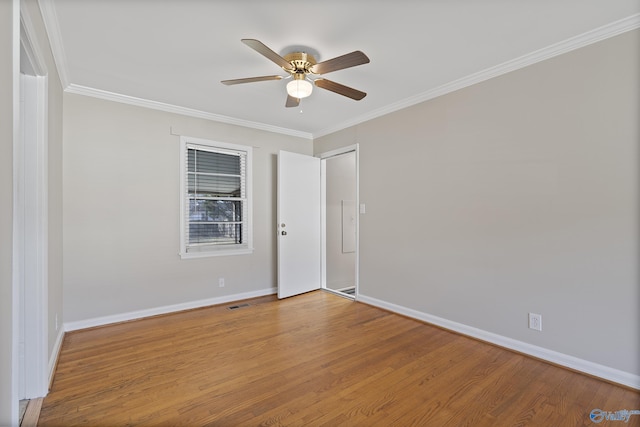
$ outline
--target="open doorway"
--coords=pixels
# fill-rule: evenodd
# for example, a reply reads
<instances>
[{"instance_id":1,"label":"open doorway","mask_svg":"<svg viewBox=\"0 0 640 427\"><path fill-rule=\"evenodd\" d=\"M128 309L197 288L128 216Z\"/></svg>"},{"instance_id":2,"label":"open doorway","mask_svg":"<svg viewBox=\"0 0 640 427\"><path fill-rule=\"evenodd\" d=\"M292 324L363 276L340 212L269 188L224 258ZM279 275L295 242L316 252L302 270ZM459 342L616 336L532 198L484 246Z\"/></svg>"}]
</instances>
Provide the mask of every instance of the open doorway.
<instances>
[{"instance_id":1,"label":"open doorway","mask_svg":"<svg viewBox=\"0 0 640 427\"><path fill-rule=\"evenodd\" d=\"M357 264L358 260L357 251L358 210L357 147L348 147L344 149L321 155L322 160L323 208L324 237L323 242L323 284L326 290L351 298L355 298L357 294Z\"/></svg>"},{"instance_id":2,"label":"open doorway","mask_svg":"<svg viewBox=\"0 0 640 427\"><path fill-rule=\"evenodd\" d=\"M358 144L313 156L280 151L278 157L277 210L278 265L278 298L285 298L321 288L325 290L350 299L357 299L359 280L358 255L359 241L359 213Z\"/></svg>"}]
</instances>

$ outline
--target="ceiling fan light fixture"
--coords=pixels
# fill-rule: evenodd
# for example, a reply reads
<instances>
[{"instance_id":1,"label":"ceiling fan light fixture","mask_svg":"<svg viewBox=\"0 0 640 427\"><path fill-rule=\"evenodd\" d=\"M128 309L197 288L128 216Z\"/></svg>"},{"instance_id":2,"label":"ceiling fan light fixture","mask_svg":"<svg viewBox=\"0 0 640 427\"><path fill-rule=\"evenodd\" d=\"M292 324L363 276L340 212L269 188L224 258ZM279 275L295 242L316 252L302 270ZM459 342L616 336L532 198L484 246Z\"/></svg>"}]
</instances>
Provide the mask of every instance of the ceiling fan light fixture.
<instances>
[{"instance_id":1,"label":"ceiling fan light fixture","mask_svg":"<svg viewBox=\"0 0 640 427\"><path fill-rule=\"evenodd\" d=\"M292 97L300 99L307 97L311 95L313 88L313 86L308 80L296 78L290 82L286 85L287 93Z\"/></svg>"},{"instance_id":2,"label":"ceiling fan light fixture","mask_svg":"<svg viewBox=\"0 0 640 427\"><path fill-rule=\"evenodd\" d=\"M305 52L291 52L282 57L257 39L241 39L243 43L280 67L285 72L290 76L273 75L227 80L222 80L222 84L229 85L293 78L286 86L288 96L285 104L286 108L297 107L300 103L300 99L310 96L313 90L313 86L359 101L365 97L366 93L324 78L316 78L312 80L306 77L310 74L317 76L336 71L368 63L369 59L362 51L356 51L318 63L312 54Z\"/></svg>"}]
</instances>

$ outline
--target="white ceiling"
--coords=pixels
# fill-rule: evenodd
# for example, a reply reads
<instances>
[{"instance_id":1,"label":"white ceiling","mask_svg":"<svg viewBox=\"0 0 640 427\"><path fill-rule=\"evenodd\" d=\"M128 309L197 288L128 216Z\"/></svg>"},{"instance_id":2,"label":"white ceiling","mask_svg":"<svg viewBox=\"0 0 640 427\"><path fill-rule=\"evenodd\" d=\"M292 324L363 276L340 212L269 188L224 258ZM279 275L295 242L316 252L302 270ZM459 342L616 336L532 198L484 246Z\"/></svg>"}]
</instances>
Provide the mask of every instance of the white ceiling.
<instances>
[{"instance_id":1,"label":"white ceiling","mask_svg":"<svg viewBox=\"0 0 640 427\"><path fill-rule=\"evenodd\" d=\"M312 138L319 136L586 44L640 26L640 0L330 0L316 1L296 0L39 0L53 48L57 66L67 90L165 109ZM317 52L320 61L361 49L372 61L368 64L327 74L327 78L369 93L359 102L318 88L296 108L285 108L285 80L230 86L221 85L220 80L285 73L274 64L240 42L241 38L256 38L283 56L292 46L306 46Z\"/></svg>"}]
</instances>

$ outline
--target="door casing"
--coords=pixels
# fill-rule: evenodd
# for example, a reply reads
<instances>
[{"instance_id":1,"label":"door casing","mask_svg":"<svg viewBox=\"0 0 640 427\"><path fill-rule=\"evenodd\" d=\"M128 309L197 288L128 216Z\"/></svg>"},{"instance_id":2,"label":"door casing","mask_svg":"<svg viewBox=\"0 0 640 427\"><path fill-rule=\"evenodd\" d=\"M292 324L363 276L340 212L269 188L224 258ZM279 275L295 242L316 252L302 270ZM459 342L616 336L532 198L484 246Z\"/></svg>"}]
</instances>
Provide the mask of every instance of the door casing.
<instances>
[{"instance_id":1,"label":"door casing","mask_svg":"<svg viewBox=\"0 0 640 427\"><path fill-rule=\"evenodd\" d=\"M355 144L316 154L322 160L321 165L321 241L322 247L321 252L322 256L321 261L321 281L323 290L336 293L327 287L327 259L326 255L327 247L326 240L327 228L326 223L327 219L326 210L326 173L325 160L332 157L352 152L355 152L356 198L356 206L358 210L356 217L356 240L355 273L355 292L354 299L358 299L359 281L359 234L360 214L359 175L359 144Z\"/></svg>"},{"instance_id":2,"label":"door casing","mask_svg":"<svg viewBox=\"0 0 640 427\"><path fill-rule=\"evenodd\" d=\"M20 10L19 43L17 50L16 64L20 64L14 89L14 116L18 118L13 142L14 152L13 173L14 177L13 202L14 231L13 252L13 333L12 348L15 366L12 388L18 399L42 397L48 392L48 245L48 87L47 71L28 11L23 6Z\"/></svg>"}]
</instances>

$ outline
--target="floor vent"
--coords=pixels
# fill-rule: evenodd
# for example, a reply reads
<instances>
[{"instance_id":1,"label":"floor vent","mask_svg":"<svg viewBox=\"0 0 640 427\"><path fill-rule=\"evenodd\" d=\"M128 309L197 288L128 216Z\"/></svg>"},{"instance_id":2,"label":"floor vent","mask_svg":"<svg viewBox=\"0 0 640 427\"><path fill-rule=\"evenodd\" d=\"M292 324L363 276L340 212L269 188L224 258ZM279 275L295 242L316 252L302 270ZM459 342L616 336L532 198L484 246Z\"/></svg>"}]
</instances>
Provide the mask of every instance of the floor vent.
<instances>
[{"instance_id":1,"label":"floor vent","mask_svg":"<svg viewBox=\"0 0 640 427\"><path fill-rule=\"evenodd\" d=\"M233 305L226 308L229 310L234 310L247 307L250 305L247 303L242 303L244 304Z\"/></svg>"}]
</instances>

